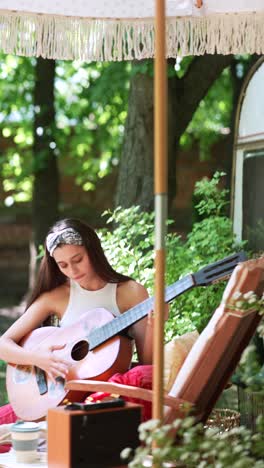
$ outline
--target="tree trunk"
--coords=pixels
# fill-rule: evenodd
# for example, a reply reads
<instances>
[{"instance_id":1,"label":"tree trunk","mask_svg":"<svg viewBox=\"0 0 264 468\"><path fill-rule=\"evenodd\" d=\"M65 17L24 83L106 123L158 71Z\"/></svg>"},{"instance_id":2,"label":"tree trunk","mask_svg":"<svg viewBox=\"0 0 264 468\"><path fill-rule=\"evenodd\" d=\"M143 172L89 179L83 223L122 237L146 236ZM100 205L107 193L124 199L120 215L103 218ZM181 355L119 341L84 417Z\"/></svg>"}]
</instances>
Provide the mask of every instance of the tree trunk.
<instances>
[{"instance_id":1,"label":"tree trunk","mask_svg":"<svg viewBox=\"0 0 264 468\"><path fill-rule=\"evenodd\" d=\"M147 211L153 208L153 79L149 76L145 74L134 74L131 80L130 91L128 106L128 113L120 165L116 197L116 206L129 207L133 205L140 205L143 211Z\"/></svg>"},{"instance_id":2,"label":"tree trunk","mask_svg":"<svg viewBox=\"0 0 264 468\"><path fill-rule=\"evenodd\" d=\"M29 280L29 288L28 293L31 291L34 284L37 266L37 256L39 248L44 242L48 229L54 222L58 215L59 189L59 175L56 157L54 153L55 146L55 140L54 136L55 124L54 90L55 70L55 61L38 58L35 70L34 109L34 132L33 155L33 175L32 222L33 238L31 242L30 249Z\"/></svg>"},{"instance_id":3,"label":"tree trunk","mask_svg":"<svg viewBox=\"0 0 264 468\"><path fill-rule=\"evenodd\" d=\"M55 127L54 88L55 72L55 61L38 58L36 66L36 76L34 96L34 143L33 147L34 159L34 179L32 209L32 219L34 238L34 242L36 249L43 244L48 230L58 216L59 186L59 177L56 157L54 153L55 145L54 131Z\"/></svg>"},{"instance_id":4,"label":"tree trunk","mask_svg":"<svg viewBox=\"0 0 264 468\"><path fill-rule=\"evenodd\" d=\"M168 155L169 176L168 183L168 205L170 210L171 204L175 196L176 188L176 162L180 138L185 131L191 121L193 116L199 105L200 101L204 98L215 81L219 77L223 70L231 64L233 59L233 55L203 55L205 56L195 57L191 63L185 75L180 79L171 78L172 83L169 86L171 106L174 110L174 116L171 114L174 121L174 148ZM171 123L171 128L173 128L173 123Z\"/></svg>"},{"instance_id":5,"label":"tree trunk","mask_svg":"<svg viewBox=\"0 0 264 468\"><path fill-rule=\"evenodd\" d=\"M124 142L119 171L119 176L117 189L116 204L125 208L136 204L141 206L142 210L149 210L153 208L153 187L154 183L153 166L153 144L154 140L153 117L153 78L147 75L136 74L132 76L128 110L128 115L125 129ZM232 56L212 55L205 55L193 59L186 74L180 80L176 75L170 78L168 84L168 189L169 207L175 195L176 185L176 154L180 138L190 122L194 113L211 86L221 73L232 62Z\"/></svg>"}]
</instances>

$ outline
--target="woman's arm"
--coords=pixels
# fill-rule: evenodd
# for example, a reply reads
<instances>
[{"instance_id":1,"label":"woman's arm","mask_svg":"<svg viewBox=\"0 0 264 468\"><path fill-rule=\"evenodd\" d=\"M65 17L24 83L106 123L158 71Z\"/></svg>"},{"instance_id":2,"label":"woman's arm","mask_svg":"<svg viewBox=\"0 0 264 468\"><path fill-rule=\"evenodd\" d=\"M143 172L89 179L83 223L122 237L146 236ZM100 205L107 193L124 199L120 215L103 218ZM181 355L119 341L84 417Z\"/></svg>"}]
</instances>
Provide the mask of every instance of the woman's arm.
<instances>
[{"instance_id":1,"label":"woman's arm","mask_svg":"<svg viewBox=\"0 0 264 468\"><path fill-rule=\"evenodd\" d=\"M25 365L35 365L43 369L49 374L51 378L58 375L64 377L67 370L67 366L65 362L56 358L51 352L59 348L57 347L43 349L39 352L27 350L20 346L19 343L23 337L39 326L51 313L51 308L50 304L54 304L55 294L52 292L48 292L40 296L26 311L0 338L0 358L9 363Z\"/></svg>"},{"instance_id":2,"label":"woman's arm","mask_svg":"<svg viewBox=\"0 0 264 468\"><path fill-rule=\"evenodd\" d=\"M136 348L138 356L139 364L152 364L153 360L153 336L154 320L152 311L150 309L148 316L139 321L132 326L129 331L131 335L135 340ZM117 291L117 301L120 311L123 312L144 301L149 297L148 293L145 287L139 283L133 280L119 284ZM168 306L166 303L165 310L165 321L168 317Z\"/></svg>"},{"instance_id":3,"label":"woman's arm","mask_svg":"<svg viewBox=\"0 0 264 468\"><path fill-rule=\"evenodd\" d=\"M149 311L149 315L144 318L133 325L130 329L130 334L134 337L139 361L140 364L152 364L153 356L153 316L152 311ZM120 311L123 312L142 302L148 298L149 296L146 288L139 283L133 280L119 284L117 291L117 301ZM168 312L168 308L166 305L165 318L167 320Z\"/></svg>"},{"instance_id":4,"label":"woman's arm","mask_svg":"<svg viewBox=\"0 0 264 468\"><path fill-rule=\"evenodd\" d=\"M148 325L150 324L147 316L131 326L128 333L134 338L139 362L141 364L152 364L152 327ZM146 288L136 281L131 280L124 283L119 283L117 290L117 302L120 312L122 313L128 310L147 299L149 296Z\"/></svg>"}]
</instances>

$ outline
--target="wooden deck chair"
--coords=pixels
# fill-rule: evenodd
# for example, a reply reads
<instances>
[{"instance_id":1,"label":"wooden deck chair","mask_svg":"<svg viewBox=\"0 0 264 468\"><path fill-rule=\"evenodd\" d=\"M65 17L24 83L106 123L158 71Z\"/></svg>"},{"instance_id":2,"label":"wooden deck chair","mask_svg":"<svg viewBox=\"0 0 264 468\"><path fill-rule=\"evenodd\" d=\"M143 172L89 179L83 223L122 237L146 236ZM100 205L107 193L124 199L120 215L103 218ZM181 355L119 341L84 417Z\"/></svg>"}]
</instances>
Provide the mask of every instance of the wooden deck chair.
<instances>
[{"instance_id":1,"label":"wooden deck chair","mask_svg":"<svg viewBox=\"0 0 264 468\"><path fill-rule=\"evenodd\" d=\"M237 265L230 278L223 295L222 301L209 322L193 346L177 376L169 394L164 395L164 422L170 422L179 417L183 417L182 403L187 401L193 409L192 413L196 416L197 421L205 422L235 369L244 350L253 336L260 320L258 312L253 309L247 312L230 308L233 296L235 292L245 293L253 290L257 295L262 295L264 288L264 257L259 259L246 261ZM100 391L113 393L140 399L151 401L153 394L151 390L142 389L114 383L86 380L76 380L67 382L67 387L72 390L92 392Z\"/></svg>"}]
</instances>

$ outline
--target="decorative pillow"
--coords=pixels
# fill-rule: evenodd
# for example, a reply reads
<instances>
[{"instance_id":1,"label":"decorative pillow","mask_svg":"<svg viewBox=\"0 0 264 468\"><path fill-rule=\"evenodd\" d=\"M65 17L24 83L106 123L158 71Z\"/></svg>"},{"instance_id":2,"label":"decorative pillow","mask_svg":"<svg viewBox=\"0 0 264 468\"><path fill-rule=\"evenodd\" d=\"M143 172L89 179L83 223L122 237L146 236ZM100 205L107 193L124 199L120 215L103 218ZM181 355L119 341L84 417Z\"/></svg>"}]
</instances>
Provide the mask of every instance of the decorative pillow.
<instances>
[{"instance_id":1,"label":"decorative pillow","mask_svg":"<svg viewBox=\"0 0 264 468\"><path fill-rule=\"evenodd\" d=\"M178 336L164 346L164 391L169 392L183 363L192 347L194 343L199 336L199 333L195 330L196 331L186 333L180 336Z\"/></svg>"}]
</instances>

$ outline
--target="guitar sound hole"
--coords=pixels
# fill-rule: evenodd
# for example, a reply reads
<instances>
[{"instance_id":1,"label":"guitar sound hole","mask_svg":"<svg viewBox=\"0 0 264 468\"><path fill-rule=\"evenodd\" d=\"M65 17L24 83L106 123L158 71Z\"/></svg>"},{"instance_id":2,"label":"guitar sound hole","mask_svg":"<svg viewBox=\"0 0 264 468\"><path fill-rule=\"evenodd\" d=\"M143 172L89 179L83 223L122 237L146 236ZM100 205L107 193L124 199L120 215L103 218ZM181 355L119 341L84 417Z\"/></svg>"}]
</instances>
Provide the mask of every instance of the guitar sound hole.
<instances>
[{"instance_id":1,"label":"guitar sound hole","mask_svg":"<svg viewBox=\"0 0 264 468\"><path fill-rule=\"evenodd\" d=\"M83 340L75 344L73 348L72 347L71 355L72 359L76 361L79 361L86 357L89 351L89 345L87 341Z\"/></svg>"}]
</instances>

